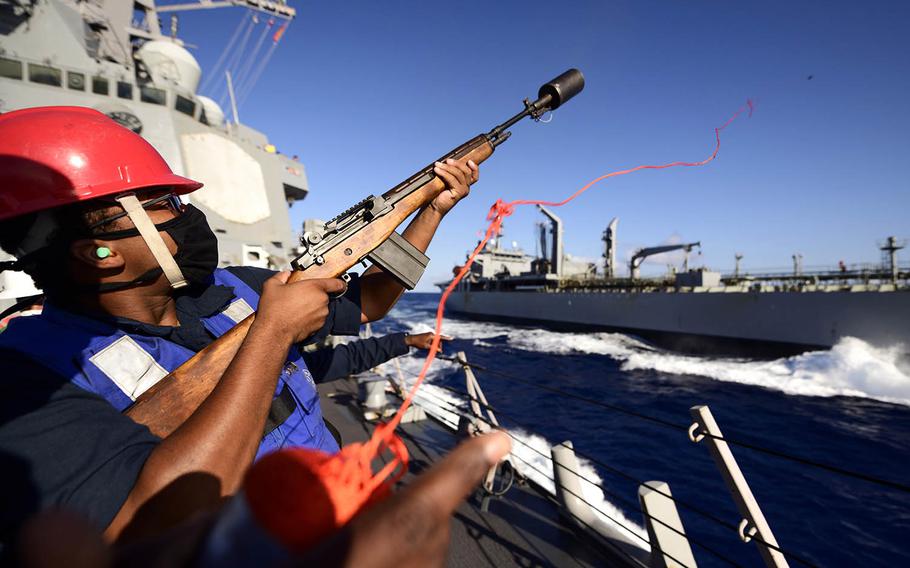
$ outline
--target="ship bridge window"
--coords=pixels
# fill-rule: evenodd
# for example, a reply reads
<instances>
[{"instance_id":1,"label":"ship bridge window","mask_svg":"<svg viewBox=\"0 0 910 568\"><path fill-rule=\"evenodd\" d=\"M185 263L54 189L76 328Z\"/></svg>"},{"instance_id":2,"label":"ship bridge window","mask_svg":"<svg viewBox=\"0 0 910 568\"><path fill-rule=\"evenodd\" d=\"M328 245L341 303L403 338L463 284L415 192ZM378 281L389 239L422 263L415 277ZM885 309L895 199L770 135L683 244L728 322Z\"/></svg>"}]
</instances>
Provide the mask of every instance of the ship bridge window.
<instances>
[{"instance_id":1,"label":"ship bridge window","mask_svg":"<svg viewBox=\"0 0 910 568\"><path fill-rule=\"evenodd\" d=\"M62 84L62 71L58 69L48 66L31 63L28 64L29 78L30 82L60 87Z\"/></svg>"},{"instance_id":2,"label":"ship bridge window","mask_svg":"<svg viewBox=\"0 0 910 568\"><path fill-rule=\"evenodd\" d=\"M192 100L177 94L175 108L178 111L182 113L190 116L194 116L196 108L196 103Z\"/></svg>"},{"instance_id":3,"label":"ship bridge window","mask_svg":"<svg viewBox=\"0 0 910 568\"><path fill-rule=\"evenodd\" d=\"M121 81L117 81L117 97L125 99L133 99L133 84Z\"/></svg>"},{"instance_id":4,"label":"ship bridge window","mask_svg":"<svg viewBox=\"0 0 910 568\"><path fill-rule=\"evenodd\" d=\"M166 105L167 100L166 91L158 88L147 86L140 86L140 101L160 105Z\"/></svg>"},{"instance_id":5,"label":"ship bridge window","mask_svg":"<svg viewBox=\"0 0 910 568\"><path fill-rule=\"evenodd\" d=\"M85 89L85 76L83 73L68 71L67 74L67 85L69 89L84 91Z\"/></svg>"},{"instance_id":6,"label":"ship bridge window","mask_svg":"<svg viewBox=\"0 0 910 568\"><path fill-rule=\"evenodd\" d=\"M109 82L107 78L96 76L92 77L92 89L93 93L98 94L105 95L109 95Z\"/></svg>"},{"instance_id":7,"label":"ship bridge window","mask_svg":"<svg viewBox=\"0 0 910 568\"><path fill-rule=\"evenodd\" d=\"M0 57L0 77L4 77L8 78L21 80L23 78L22 63L16 60Z\"/></svg>"}]
</instances>

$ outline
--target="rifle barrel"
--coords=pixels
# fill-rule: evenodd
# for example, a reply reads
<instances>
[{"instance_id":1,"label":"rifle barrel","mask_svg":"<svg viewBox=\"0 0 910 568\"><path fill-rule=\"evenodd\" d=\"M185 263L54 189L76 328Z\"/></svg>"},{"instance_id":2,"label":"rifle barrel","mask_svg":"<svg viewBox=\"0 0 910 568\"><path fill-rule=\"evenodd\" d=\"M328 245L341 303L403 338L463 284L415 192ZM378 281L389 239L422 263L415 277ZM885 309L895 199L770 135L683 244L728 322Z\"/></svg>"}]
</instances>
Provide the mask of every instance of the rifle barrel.
<instances>
[{"instance_id":1,"label":"rifle barrel","mask_svg":"<svg viewBox=\"0 0 910 568\"><path fill-rule=\"evenodd\" d=\"M157 436L166 437L183 424L208 397L235 356L254 319L255 314L248 317L142 394L125 413L138 423L146 425ZM444 189L444 182L433 174L433 163L382 195L392 209L357 230L339 237L319 258L320 262L292 273L291 281L309 278L339 277L386 240L402 222ZM536 102L525 101L525 109L489 132L475 137L443 157L481 163L489 157L497 146L509 137L508 128L527 116L537 119L546 111L556 109L583 89L585 80L579 70L571 69L541 86Z\"/></svg>"}]
</instances>

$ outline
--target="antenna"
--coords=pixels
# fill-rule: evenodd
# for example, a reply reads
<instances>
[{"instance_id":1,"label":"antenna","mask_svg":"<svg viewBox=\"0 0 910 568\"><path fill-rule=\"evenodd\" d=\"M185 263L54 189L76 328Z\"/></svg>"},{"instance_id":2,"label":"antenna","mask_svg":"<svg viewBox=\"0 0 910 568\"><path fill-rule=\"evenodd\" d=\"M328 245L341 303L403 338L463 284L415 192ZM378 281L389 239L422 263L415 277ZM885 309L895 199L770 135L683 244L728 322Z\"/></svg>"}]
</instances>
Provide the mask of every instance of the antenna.
<instances>
[{"instance_id":1,"label":"antenna","mask_svg":"<svg viewBox=\"0 0 910 568\"><path fill-rule=\"evenodd\" d=\"M896 252L906 247L906 241L898 242L894 236L889 236L886 241L885 244L880 246L880 250L883 252L883 256L887 254L892 283L897 282L898 272L898 265L896 259Z\"/></svg>"},{"instance_id":2,"label":"antenna","mask_svg":"<svg viewBox=\"0 0 910 568\"><path fill-rule=\"evenodd\" d=\"M794 276L798 277L802 275L802 263L803 255L800 253L794 253L792 256L793 264Z\"/></svg>"},{"instance_id":3,"label":"antenna","mask_svg":"<svg viewBox=\"0 0 910 568\"><path fill-rule=\"evenodd\" d=\"M231 104L234 122L236 124L240 124L239 117L233 87L232 79L230 71L225 71L227 86Z\"/></svg>"}]
</instances>

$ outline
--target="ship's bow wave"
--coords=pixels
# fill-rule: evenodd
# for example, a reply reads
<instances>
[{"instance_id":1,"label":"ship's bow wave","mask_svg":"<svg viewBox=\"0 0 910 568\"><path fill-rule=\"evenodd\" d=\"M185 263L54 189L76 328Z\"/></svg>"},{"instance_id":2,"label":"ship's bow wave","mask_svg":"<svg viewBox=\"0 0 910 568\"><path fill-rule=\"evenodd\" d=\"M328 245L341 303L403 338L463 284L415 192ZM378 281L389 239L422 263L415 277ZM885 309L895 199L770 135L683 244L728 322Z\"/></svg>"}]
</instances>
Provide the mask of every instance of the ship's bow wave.
<instances>
[{"instance_id":1,"label":"ship's bow wave","mask_svg":"<svg viewBox=\"0 0 910 568\"><path fill-rule=\"evenodd\" d=\"M793 395L830 397L835 396L861 397L910 406L910 348L902 344L885 347L877 347L857 338L847 337L841 339L831 349L807 352L800 355L767 361L748 359L707 357L679 354L657 348L635 337L619 333L572 333L519 327L493 323L456 320L444 322L443 332L463 340L470 340L478 347L503 348L557 355L589 354L606 356L618 361L623 371L650 371L670 375L693 375L721 381L759 386ZM417 321L410 324L414 331L428 331L430 322Z\"/></svg>"},{"instance_id":2,"label":"ship's bow wave","mask_svg":"<svg viewBox=\"0 0 910 568\"><path fill-rule=\"evenodd\" d=\"M694 375L722 381L753 385L781 391L787 394L809 396L848 396L869 398L910 406L910 366L907 346L876 347L856 338L844 337L829 350L813 351L795 356L768 361L727 358L711 358L677 354L658 349L630 336L613 333L578 334L553 332L542 330L513 330L507 333L507 341L510 348L561 355L577 353L605 355L619 361L623 371L645 370L674 375ZM475 339L480 344L484 339Z\"/></svg>"}]
</instances>

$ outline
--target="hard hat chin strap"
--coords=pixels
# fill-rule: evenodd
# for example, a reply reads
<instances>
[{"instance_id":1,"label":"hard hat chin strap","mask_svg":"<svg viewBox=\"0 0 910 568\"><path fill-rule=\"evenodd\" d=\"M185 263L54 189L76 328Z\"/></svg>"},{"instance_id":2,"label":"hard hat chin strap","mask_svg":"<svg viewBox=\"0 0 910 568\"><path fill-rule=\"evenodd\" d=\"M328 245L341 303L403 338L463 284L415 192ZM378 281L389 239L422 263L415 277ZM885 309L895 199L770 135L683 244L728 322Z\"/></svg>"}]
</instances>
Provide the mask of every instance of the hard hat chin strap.
<instances>
[{"instance_id":1,"label":"hard hat chin strap","mask_svg":"<svg viewBox=\"0 0 910 568\"><path fill-rule=\"evenodd\" d=\"M135 195L125 195L116 198L138 231L169 281L172 288L177 289L188 285L187 281L156 227Z\"/></svg>"}]
</instances>

